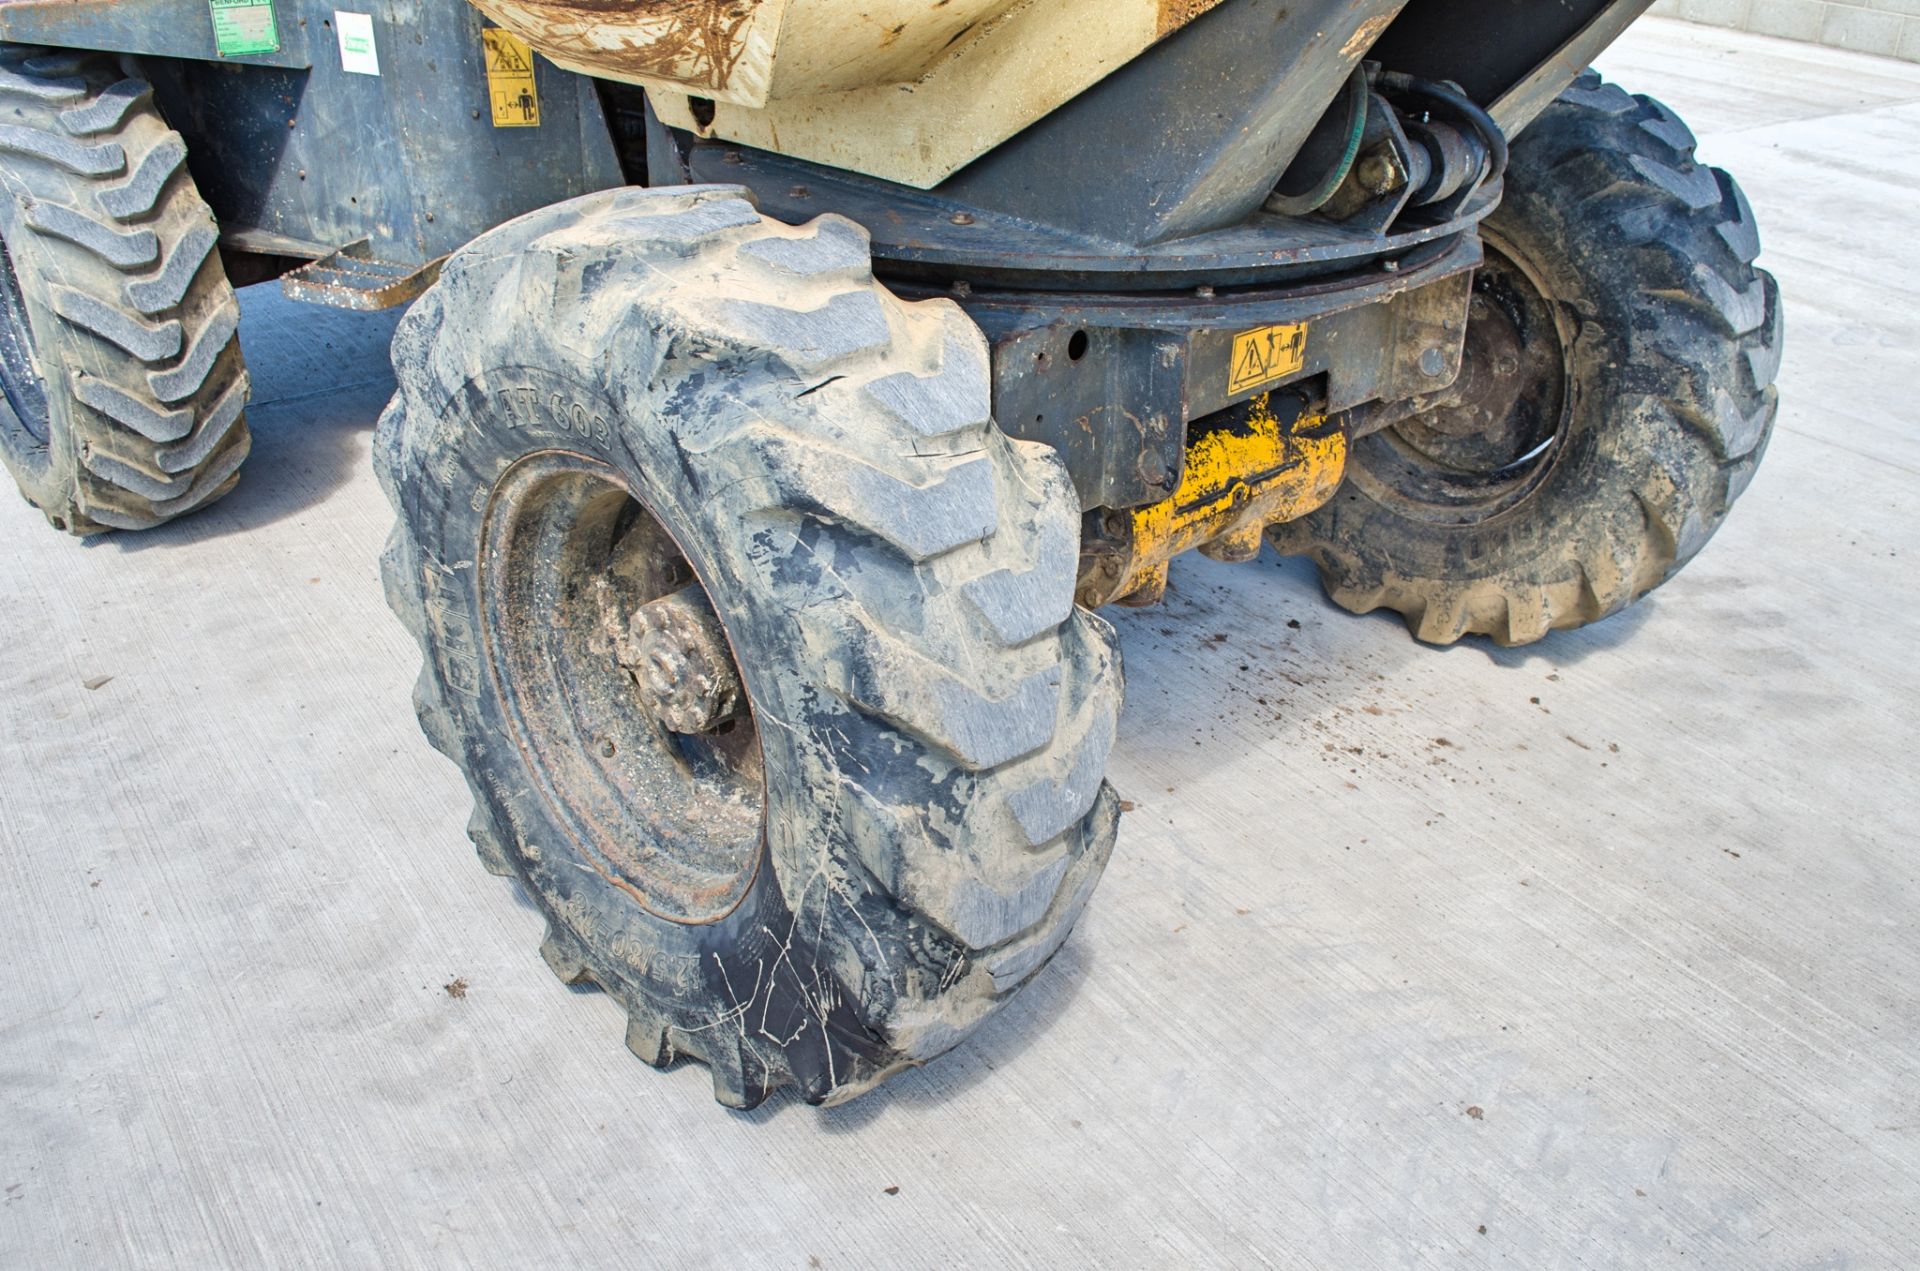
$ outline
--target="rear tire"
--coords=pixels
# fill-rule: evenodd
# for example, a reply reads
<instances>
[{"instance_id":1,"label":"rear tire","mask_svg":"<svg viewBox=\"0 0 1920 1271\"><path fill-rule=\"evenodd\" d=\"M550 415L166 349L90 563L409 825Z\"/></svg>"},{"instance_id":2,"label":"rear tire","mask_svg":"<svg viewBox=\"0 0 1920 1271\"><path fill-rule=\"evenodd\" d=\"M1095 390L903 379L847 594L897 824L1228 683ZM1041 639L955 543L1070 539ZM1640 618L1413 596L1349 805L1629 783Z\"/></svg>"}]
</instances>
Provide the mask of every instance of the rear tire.
<instances>
[{"instance_id":1,"label":"rear tire","mask_svg":"<svg viewBox=\"0 0 1920 1271\"><path fill-rule=\"evenodd\" d=\"M595 981L627 1009L629 1047L651 1064L704 1059L720 1102L746 1108L791 1082L810 1103L837 1102L955 1045L1044 965L1066 937L1112 850L1119 802L1101 778L1119 708L1120 670L1109 626L1073 604L1080 510L1063 467L1048 448L1007 439L990 421L987 349L978 329L949 301L903 304L872 280L865 231L831 215L797 229L763 220L737 189L607 191L539 211L486 234L456 256L400 325L393 350L399 390L376 435L376 464L399 516L384 564L390 601L426 651L416 702L428 738L465 770L477 801L470 834L489 868L520 877L548 916L547 961L566 982ZM749 705L736 730L703 731L640 704L650 670L622 643L641 628L624 617L663 593L697 595L717 614ZM610 637L596 635L596 596L616 598Z\"/></svg>"},{"instance_id":2,"label":"rear tire","mask_svg":"<svg viewBox=\"0 0 1920 1271\"><path fill-rule=\"evenodd\" d=\"M0 377L7 401L0 411L0 453L23 493L57 528L78 534L151 527L208 504L233 488L251 444L243 414L249 383L237 341L238 302L223 272L214 220L185 168L185 146L154 109L148 84L120 74L113 59L102 55L7 46L0 48Z\"/></svg>"},{"instance_id":3,"label":"rear tire","mask_svg":"<svg viewBox=\"0 0 1920 1271\"><path fill-rule=\"evenodd\" d=\"M1490 355L1526 382L1494 388L1359 440L1351 450L1347 480L1333 501L1300 521L1271 528L1268 538L1282 554L1311 556L1329 597L1352 612L1396 609L1419 640L1444 645L1473 632L1513 646L1614 614L1675 574L1716 532L1762 458L1774 419L1782 321L1774 278L1753 266L1760 244L1748 203L1728 174L1694 161L1694 139L1672 112L1651 98L1631 96L1589 71L1514 142L1503 203L1485 223L1488 263L1478 276L1460 385L1471 388Z\"/></svg>"}]
</instances>

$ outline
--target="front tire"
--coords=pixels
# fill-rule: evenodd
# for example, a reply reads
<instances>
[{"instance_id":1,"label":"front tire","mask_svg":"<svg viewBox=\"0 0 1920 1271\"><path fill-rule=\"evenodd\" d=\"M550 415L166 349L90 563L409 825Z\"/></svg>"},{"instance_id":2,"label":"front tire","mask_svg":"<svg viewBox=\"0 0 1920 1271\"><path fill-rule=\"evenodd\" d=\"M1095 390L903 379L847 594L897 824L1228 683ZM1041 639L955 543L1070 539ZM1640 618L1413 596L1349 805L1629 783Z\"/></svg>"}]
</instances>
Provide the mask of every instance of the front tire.
<instances>
[{"instance_id":1,"label":"front tire","mask_svg":"<svg viewBox=\"0 0 1920 1271\"><path fill-rule=\"evenodd\" d=\"M1119 710L1120 670L1109 626L1073 604L1079 508L1064 468L1046 447L1009 440L991 423L985 339L950 301L903 304L872 280L865 231L835 216L795 229L762 219L738 190L612 190L539 211L487 234L459 253L400 325L393 350L399 389L377 432L376 463L399 517L384 564L390 601L426 651L416 701L427 736L466 771L477 802L470 832L488 867L520 877L548 916L547 960L565 981L595 981L627 1009L629 1046L649 1063L704 1059L721 1102L747 1108L788 1083L810 1102L837 1102L955 1045L1043 965L1066 938L1112 848L1119 803L1101 777Z\"/></svg>"},{"instance_id":2,"label":"front tire","mask_svg":"<svg viewBox=\"0 0 1920 1271\"><path fill-rule=\"evenodd\" d=\"M0 453L23 493L57 528L77 534L152 527L206 505L231 490L251 446L244 412L249 386L237 339L239 308L217 252L218 227L185 168L185 143L160 120L145 81L122 76L107 56L8 46L0 49L0 388Z\"/></svg>"},{"instance_id":3,"label":"front tire","mask_svg":"<svg viewBox=\"0 0 1920 1271\"><path fill-rule=\"evenodd\" d=\"M1706 544L1754 474L1775 418L1782 320L1776 281L1753 265L1760 245L1748 203L1728 174L1695 162L1693 137L1670 110L1650 98L1631 96L1589 71L1514 142L1503 202L1484 224L1488 260L1476 279L1461 377L1433 408L1354 444L1344 487L1324 508L1268 534L1280 553L1312 557L1329 597L1352 612L1395 609L1421 641L1446 645L1471 632L1514 646L1612 615L1672 576Z\"/></svg>"}]
</instances>

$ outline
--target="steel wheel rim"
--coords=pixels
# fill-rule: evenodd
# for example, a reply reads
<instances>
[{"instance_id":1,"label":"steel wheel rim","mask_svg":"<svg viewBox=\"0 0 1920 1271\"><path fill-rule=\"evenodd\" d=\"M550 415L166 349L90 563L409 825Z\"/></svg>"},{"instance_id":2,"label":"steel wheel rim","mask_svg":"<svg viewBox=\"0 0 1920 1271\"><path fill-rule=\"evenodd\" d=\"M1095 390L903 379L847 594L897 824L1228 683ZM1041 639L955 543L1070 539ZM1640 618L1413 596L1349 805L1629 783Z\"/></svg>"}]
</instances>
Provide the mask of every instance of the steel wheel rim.
<instances>
[{"instance_id":1,"label":"steel wheel rim","mask_svg":"<svg viewBox=\"0 0 1920 1271\"><path fill-rule=\"evenodd\" d=\"M1476 275L1461 372L1453 387L1423 400L1420 412L1355 444L1349 474L1374 499L1417 521L1453 526L1483 523L1512 512L1528 502L1556 469L1566 452L1574 399L1572 356L1575 328L1564 307L1554 302L1539 272L1506 241L1485 232L1486 261ZM1502 375L1499 360L1516 357L1519 364Z\"/></svg>"},{"instance_id":2,"label":"steel wheel rim","mask_svg":"<svg viewBox=\"0 0 1920 1271\"><path fill-rule=\"evenodd\" d=\"M731 726L692 736L672 732L648 706L648 694L616 649L615 618L681 588L704 586L691 560L622 474L597 458L548 450L524 457L505 472L492 491L481 530L482 652L515 745L549 808L597 872L655 915L684 924L712 923L733 911L748 892L763 858L765 807L764 760L752 713L745 705Z\"/></svg>"}]
</instances>

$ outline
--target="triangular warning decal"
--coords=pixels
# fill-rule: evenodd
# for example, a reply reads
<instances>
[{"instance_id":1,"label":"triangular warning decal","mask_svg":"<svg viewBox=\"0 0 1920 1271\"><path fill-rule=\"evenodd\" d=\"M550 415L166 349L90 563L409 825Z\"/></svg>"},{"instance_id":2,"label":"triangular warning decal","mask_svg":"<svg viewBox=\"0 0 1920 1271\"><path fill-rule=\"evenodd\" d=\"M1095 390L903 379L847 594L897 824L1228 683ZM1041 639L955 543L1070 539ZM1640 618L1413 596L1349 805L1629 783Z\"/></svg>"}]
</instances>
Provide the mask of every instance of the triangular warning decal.
<instances>
[{"instance_id":1,"label":"triangular warning decal","mask_svg":"<svg viewBox=\"0 0 1920 1271\"><path fill-rule=\"evenodd\" d=\"M490 42L491 61L488 68L491 73L522 76L531 73L531 65L513 45L500 40L500 42Z\"/></svg>"},{"instance_id":2,"label":"triangular warning decal","mask_svg":"<svg viewBox=\"0 0 1920 1271\"><path fill-rule=\"evenodd\" d=\"M1304 363L1306 324L1284 324L1260 328L1237 335L1232 342L1228 393L1235 394L1292 375L1300 370Z\"/></svg>"}]
</instances>

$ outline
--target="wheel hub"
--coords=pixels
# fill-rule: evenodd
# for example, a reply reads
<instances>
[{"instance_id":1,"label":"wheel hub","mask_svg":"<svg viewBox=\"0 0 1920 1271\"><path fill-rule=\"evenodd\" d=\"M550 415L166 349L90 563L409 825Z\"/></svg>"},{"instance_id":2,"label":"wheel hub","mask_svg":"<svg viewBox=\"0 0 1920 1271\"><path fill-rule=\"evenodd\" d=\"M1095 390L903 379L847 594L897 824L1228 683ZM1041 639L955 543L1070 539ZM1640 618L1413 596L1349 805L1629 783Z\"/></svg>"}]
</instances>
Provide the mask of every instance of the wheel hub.
<instances>
[{"instance_id":1,"label":"wheel hub","mask_svg":"<svg viewBox=\"0 0 1920 1271\"><path fill-rule=\"evenodd\" d=\"M1409 516L1439 524L1463 524L1487 520L1523 503L1557 461L1567 419L1572 331L1534 272L1489 234L1485 262L1475 278L1459 376L1445 390L1416 399L1412 415L1356 443L1349 472L1378 501L1393 505Z\"/></svg>"},{"instance_id":2,"label":"wheel hub","mask_svg":"<svg viewBox=\"0 0 1920 1271\"><path fill-rule=\"evenodd\" d=\"M675 593L645 603L622 622L616 606L607 615L617 660L632 674L642 701L668 730L680 734L707 734L737 716L741 705L741 687L722 628L702 587L693 583Z\"/></svg>"},{"instance_id":3,"label":"wheel hub","mask_svg":"<svg viewBox=\"0 0 1920 1271\"><path fill-rule=\"evenodd\" d=\"M1526 383L1526 352L1515 324L1505 310L1489 301L1485 293L1472 296L1459 376L1447 390L1419 400L1418 426L1450 438L1489 434L1511 421Z\"/></svg>"}]
</instances>

